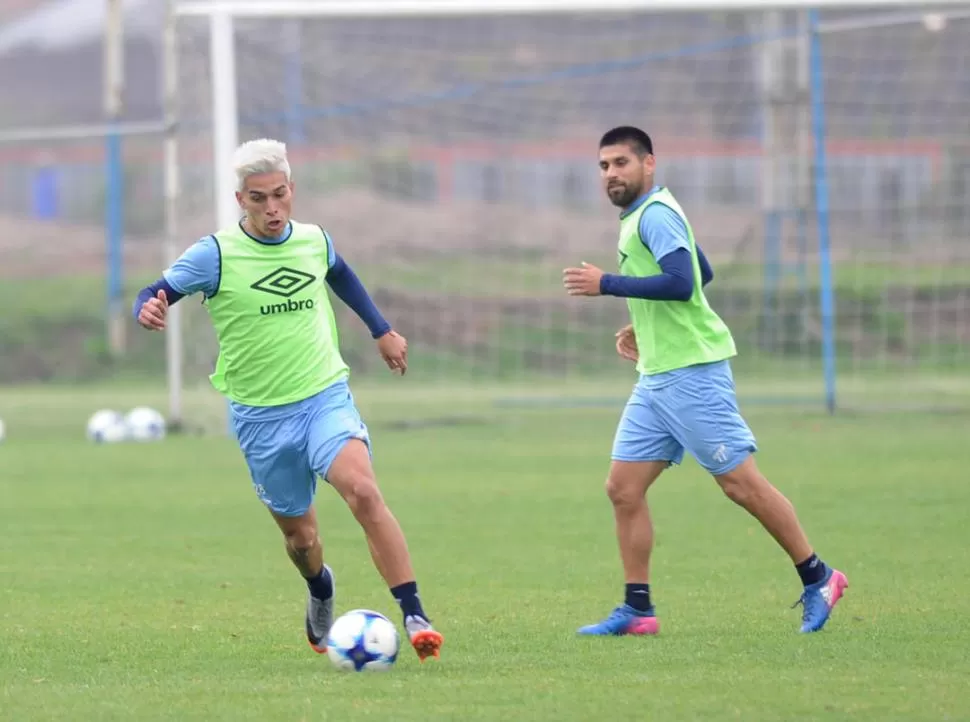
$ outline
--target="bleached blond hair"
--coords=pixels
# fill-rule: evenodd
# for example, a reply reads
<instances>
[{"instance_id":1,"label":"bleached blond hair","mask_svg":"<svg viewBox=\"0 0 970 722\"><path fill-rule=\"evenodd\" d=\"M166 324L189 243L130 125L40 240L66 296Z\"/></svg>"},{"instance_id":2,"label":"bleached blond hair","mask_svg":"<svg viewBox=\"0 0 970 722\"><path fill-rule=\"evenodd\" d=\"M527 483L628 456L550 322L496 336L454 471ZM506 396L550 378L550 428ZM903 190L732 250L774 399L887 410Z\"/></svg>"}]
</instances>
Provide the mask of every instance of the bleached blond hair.
<instances>
[{"instance_id":1,"label":"bleached blond hair","mask_svg":"<svg viewBox=\"0 0 970 722\"><path fill-rule=\"evenodd\" d=\"M281 141L263 138L248 141L239 146L234 153L233 164L237 180L237 190L243 191L247 177L258 174L280 172L284 173L287 181L291 179L291 168L288 160L286 145Z\"/></svg>"}]
</instances>

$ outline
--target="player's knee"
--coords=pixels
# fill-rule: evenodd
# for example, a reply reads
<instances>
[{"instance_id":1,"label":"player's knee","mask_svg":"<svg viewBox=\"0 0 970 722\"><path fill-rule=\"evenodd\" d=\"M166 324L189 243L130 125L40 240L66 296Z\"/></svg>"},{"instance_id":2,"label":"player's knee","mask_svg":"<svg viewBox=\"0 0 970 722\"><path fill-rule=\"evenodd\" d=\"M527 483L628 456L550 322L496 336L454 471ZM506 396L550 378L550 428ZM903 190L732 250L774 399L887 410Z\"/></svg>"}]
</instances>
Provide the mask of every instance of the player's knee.
<instances>
[{"instance_id":1,"label":"player's knee","mask_svg":"<svg viewBox=\"0 0 970 722\"><path fill-rule=\"evenodd\" d=\"M315 547L318 542L318 532L314 525L310 524L300 524L287 529L283 532L286 544L293 552L303 553L307 552Z\"/></svg>"},{"instance_id":2,"label":"player's knee","mask_svg":"<svg viewBox=\"0 0 970 722\"><path fill-rule=\"evenodd\" d=\"M731 471L716 477L718 483L725 494L731 501L743 507L747 507L751 501L763 493L764 487L769 484L753 464L743 463Z\"/></svg>"},{"instance_id":3,"label":"player's knee","mask_svg":"<svg viewBox=\"0 0 970 722\"><path fill-rule=\"evenodd\" d=\"M369 475L361 475L348 484L344 494L345 500L357 520L363 524L377 517L383 511L384 501L381 493L373 477Z\"/></svg>"},{"instance_id":4,"label":"player's knee","mask_svg":"<svg viewBox=\"0 0 970 722\"><path fill-rule=\"evenodd\" d=\"M751 497L751 491L750 484L746 484L743 479L732 477L723 477L718 480L725 495L733 502L741 506L746 506Z\"/></svg>"},{"instance_id":5,"label":"player's knee","mask_svg":"<svg viewBox=\"0 0 970 722\"><path fill-rule=\"evenodd\" d=\"M610 474L606 481L605 488L606 494L615 509L624 509L634 507L643 502L643 494L638 492L637 485L631 484L625 481L621 475L615 474Z\"/></svg>"},{"instance_id":6,"label":"player's knee","mask_svg":"<svg viewBox=\"0 0 970 722\"><path fill-rule=\"evenodd\" d=\"M631 462L613 461L606 483L606 494L617 511L628 510L635 510L645 503L645 496L649 488L667 466L667 462L654 461L646 462Z\"/></svg>"}]
</instances>

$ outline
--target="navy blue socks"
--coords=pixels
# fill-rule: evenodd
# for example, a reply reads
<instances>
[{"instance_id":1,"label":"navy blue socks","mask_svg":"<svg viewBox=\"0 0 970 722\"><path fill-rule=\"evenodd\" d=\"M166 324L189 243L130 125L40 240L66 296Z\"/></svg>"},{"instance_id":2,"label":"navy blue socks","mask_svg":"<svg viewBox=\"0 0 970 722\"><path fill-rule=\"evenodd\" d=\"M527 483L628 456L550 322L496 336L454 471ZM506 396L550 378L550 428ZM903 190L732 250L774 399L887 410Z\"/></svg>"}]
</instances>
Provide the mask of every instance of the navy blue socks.
<instances>
[{"instance_id":1,"label":"navy blue socks","mask_svg":"<svg viewBox=\"0 0 970 722\"><path fill-rule=\"evenodd\" d=\"M625 604L640 612L648 612L652 609L649 584L637 583L629 583L625 585Z\"/></svg>"},{"instance_id":2,"label":"navy blue socks","mask_svg":"<svg viewBox=\"0 0 970 722\"><path fill-rule=\"evenodd\" d=\"M400 606L405 617L410 616L417 616L426 620L428 619L422 607L418 593L417 583L414 580L397 586L390 589L392 595Z\"/></svg>"},{"instance_id":3,"label":"navy blue socks","mask_svg":"<svg viewBox=\"0 0 970 722\"><path fill-rule=\"evenodd\" d=\"M318 575L312 578L306 578L308 587L312 596L320 600L327 600L333 596L333 581L328 569L324 565Z\"/></svg>"},{"instance_id":4,"label":"navy blue socks","mask_svg":"<svg viewBox=\"0 0 970 722\"><path fill-rule=\"evenodd\" d=\"M794 565L804 586L810 586L822 582L827 574L827 566L813 553L809 558L802 562Z\"/></svg>"}]
</instances>

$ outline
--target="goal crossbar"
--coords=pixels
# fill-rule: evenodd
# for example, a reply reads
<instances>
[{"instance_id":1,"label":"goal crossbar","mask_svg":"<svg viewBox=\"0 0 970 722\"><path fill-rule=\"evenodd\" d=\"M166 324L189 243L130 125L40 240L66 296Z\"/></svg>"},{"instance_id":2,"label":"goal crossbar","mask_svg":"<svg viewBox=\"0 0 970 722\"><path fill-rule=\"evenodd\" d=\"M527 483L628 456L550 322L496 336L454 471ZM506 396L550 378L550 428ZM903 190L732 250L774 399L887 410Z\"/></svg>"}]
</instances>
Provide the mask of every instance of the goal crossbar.
<instances>
[{"instance_id":1,"label":"goal crossbar","mask_svg":"<svg viewBox=\"0 0 970 722\"><path fill-rule=\"evenodd\" d=\"M881 8L913 6L912 0L742 0L490 0L486 2L471 0L212 0L184 0L175 4L175 14L181 16L202 16L225 15L237 17L307 17L318 16L337 17L454 15L452 16L563 13L586 11L607 12L637 11L642 12L717 10L746 10L796 8L804 9L845 8ZM970 8L969 0L943 0L933 3L934 8Z\"/></svg>"}]
</instances>

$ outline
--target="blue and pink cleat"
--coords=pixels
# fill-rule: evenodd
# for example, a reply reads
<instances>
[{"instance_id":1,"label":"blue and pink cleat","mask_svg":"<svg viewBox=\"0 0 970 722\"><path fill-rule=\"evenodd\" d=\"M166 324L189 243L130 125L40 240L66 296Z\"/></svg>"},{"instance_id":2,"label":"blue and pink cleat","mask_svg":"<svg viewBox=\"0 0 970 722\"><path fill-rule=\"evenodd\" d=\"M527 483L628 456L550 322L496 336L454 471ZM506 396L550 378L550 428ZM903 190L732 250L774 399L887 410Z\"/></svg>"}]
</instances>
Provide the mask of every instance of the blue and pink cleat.
<instances>
[{"instance_id":1,"label":"blue and pink cleat","mask_svg":"<svg viewBox=\"0 0 970 722\"><path fill-rule=\"evenodd\" d=\"M843 595L848 586L848 580L844 573L830 568L822 582L805 587L803 594L794 606L803 605L803 617L800 633L806 633L820 631L829 619L832 611ZM615 608L607 618L599 622L581 627L578 631L579 635L609 636L642 635L656 635L659 631L659 623L652 608L648 613L641 612L628 605L624 604Z\"/></svg>"},{"instance_id":2,"label":"blue and pink cleat","mask_svg":"<svg viewBox=\"0 0 970 722\"><path fill-rule=\"evenodd\" d=\"M610 615L603 621L582 627L577 632L582 635L614 636L631 635L656 635L659 631L659 622L652 609L648 612L641 612L628 605L624 604L614 609Z\"/></svg>"},{"instance_id":3,"label":"blue and pink cleat","mask_svg":"<svg viewBox=\"0 0 970 722\"><path fill-rule=\"evenodd\" d=\"M830 617L832 610L841 598L848 585L847 577L842 572L829 568L826 577L819 583L805 587L803 594L793 607L803 604L803 619L800 633L816 632L822 629Z\"/></svg>"}]
</instances>

